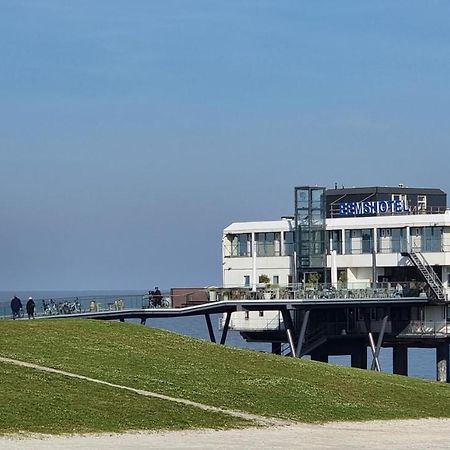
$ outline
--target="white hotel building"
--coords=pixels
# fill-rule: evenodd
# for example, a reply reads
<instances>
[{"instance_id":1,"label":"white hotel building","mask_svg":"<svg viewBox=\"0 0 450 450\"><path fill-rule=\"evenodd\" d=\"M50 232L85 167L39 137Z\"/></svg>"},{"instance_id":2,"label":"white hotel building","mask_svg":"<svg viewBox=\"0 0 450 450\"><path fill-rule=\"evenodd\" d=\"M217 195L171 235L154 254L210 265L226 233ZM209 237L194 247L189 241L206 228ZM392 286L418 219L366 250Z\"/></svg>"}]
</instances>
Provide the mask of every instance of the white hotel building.
<instances>
[{"instance_id":1,"label":"white hotel building","mask_svg":"<svg viewBox=\"0 0 450 450\"><path fill-rule=\"evenodd\" d=\"M397 187L378 187L329 189L314 187L295 187L295 202L294 215L273 221L243 222L233 223L223 230L223 287L246 287L256 290L260 283L262 275L267 275L272 285L284 286L308 281L311 273L318 273L314 277L321 282L336 284L345 281L349 287L363 288L374 283L398 283L416 281L424 281L419 268L412 263L411 255L419 255L423 263L432 267L441 281L445 294L450 294L450 211L447 207L446 195L441 189L418 188L408 188L401 185Z\"/></svg>"}]
</instances>

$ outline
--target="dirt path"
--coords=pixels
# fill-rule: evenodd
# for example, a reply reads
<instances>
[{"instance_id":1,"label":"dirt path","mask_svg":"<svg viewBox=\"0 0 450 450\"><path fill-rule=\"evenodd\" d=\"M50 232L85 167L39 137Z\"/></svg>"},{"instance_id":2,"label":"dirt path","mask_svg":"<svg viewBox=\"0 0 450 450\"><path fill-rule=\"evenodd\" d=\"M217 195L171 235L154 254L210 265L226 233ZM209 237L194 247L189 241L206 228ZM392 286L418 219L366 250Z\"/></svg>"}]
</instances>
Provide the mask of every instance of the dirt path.
<instances>
[{"instance_id":1,"label":"dirt path","mask_svg":"<svg viewBox=\"0 0 450 450\"><path fill-rule=\"evenodd\" d=\"M196 431L87 436L24 438L0 438L0 449L15 450L54 450L58 449L71 450L91 449L102 450L136 450L153 448L162 449L253 450L270 449L338 449L403 450L446 449L450 448L450 420L427 419L423 420L381 421L349 423L331 423L323 425L313 425L303 424L284 427L256 428L240 430L216 431Z\"/></svg>"},{"instance_id":2,"label":"dirt path","mask_svg":"<svg viewBox=\"0 0 450 450\"><path fill-rule=\"evenodd\" d=\"M289 424L288 422L272 418L265 417L240 411L216 407L200 403L185 399L172 397L153 392L107 382L102 380L96 379L73 373L22 361L4 357L0 357L0 362L30 368L41 371L53 373L87 381L115 388L129 391L147 397L153 397L197 408L208 411L221 413L255 422L261 425L270 426L276 425L281 426Z\"/></svg>"}]
</instances>

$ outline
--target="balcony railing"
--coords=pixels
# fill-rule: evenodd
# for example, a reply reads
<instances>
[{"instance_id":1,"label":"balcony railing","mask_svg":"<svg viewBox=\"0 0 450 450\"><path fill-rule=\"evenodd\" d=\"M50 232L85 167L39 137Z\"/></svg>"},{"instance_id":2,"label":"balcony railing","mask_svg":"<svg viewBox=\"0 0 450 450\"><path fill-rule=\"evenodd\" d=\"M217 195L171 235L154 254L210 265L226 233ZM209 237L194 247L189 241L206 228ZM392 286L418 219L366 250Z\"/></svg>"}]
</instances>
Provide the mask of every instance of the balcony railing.
<instances>
[{"instance_id":1,"label":"balcony railing","mask_svg":"<svg viewBox=\"0 0 450 450\"><path fill-rule=\"evenodd\" d=\"M336 288L328 283L309 283L308 282L281 286L267 286L259 284L254 292L251 287L224 287L215 289L215 300L253 300L300 299L310 300L317 299L325 300L338 299L360 299L383 298L417 297L421 296L426 298L425 287L425 283L419 282L385 283L345 282L338 282Z\"/></svg>"},{"instance_id":2,"label":"balcony railing","mask_svg":"<svg viewBox=\"0 0 450 450\"><path fill-rule=\"evenodd\" d=\"M409 336L432 337L447 337L450 333L450 324L445 321L410 321L405 327L398 335L406 337Z\"/></svg>"},{"instance_id":3,"label":"balcony railing","mask_svg":"<svg viewBox=\"0 0 450 450\"><path fill-rule=\"evenodd\" d=\"M278 243L268 242L256 242L256 253L257 257L266 257L289 256L293 256L295 248L295 243L285 243L283 247ZM224 257L252 257L251 246L243 245L242 246L236 245L224 245Z\"/></svg>"}]
</instances>

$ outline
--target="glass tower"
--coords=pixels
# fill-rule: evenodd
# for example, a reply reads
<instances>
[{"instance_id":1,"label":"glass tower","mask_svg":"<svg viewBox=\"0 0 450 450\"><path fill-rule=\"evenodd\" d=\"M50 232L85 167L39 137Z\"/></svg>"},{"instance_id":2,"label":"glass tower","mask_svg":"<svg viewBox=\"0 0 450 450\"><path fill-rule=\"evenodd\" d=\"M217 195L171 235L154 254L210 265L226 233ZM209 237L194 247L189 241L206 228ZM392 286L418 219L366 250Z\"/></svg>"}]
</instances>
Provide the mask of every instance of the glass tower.
<instances>
[{"instance_id":1,"label":"glass tower","mask_svg":"<svg viewBox=\"0 0 450 450\"><path fill-rule=\"evenodd\" d=\"M304 280L307 273L318 273L324 282L326 275L326 249L325 242L326 212L325 191L325 187L316 187L305 186L301 187L295 187L295 215L296 237L297 267L297 279L299 282Z\"/></svg>"}]
</instances>

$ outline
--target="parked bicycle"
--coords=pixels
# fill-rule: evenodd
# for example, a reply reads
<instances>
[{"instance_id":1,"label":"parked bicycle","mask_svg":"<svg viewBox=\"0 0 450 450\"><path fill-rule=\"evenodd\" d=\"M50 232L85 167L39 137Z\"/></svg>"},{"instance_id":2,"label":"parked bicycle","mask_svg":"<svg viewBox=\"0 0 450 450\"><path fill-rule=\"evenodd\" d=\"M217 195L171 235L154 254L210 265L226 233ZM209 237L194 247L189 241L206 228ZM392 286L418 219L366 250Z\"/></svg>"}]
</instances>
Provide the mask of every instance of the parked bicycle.
<instances>
[{"instance_id":1,"label":"parked bicycle","mask_svg":"<svg viewBox=\"0 0 450 450\"><path fill-rule=\"evenodd\" d=\"M58 310L57 306L53 300L53 299L48 300L50 301L42 300L43 312L44 315L54 315L58 314Z\"/></svg>"}]
</instances>

